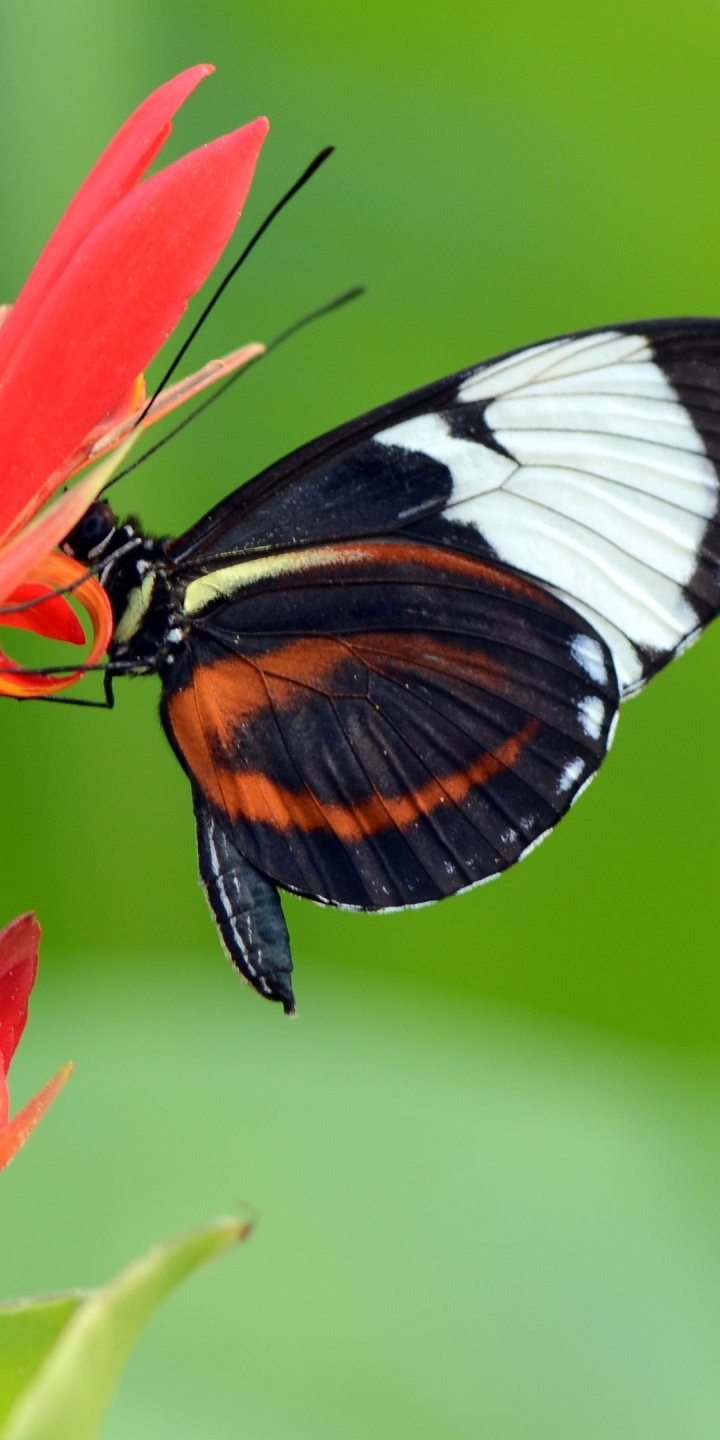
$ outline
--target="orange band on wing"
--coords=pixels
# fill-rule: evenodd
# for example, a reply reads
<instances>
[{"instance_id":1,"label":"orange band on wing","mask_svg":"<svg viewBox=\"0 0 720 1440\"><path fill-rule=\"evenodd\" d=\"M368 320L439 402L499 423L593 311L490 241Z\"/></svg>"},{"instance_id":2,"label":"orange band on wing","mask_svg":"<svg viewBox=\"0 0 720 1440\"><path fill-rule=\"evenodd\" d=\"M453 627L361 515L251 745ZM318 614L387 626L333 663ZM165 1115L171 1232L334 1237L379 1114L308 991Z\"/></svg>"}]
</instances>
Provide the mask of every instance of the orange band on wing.
<instances>
[{"instance_id":1,"label":"orange band on wing","mask_svg":"<svg viewBox=\"0 0 720 1440\"><path fill-rule=\"evenodd\" d=\"M510 689L511 680L504 666L490 656L440 636L423 633L381 632L359 634L350 639L316 636L289 641L252 659L239 655L195 668L191 685L173 696L169 707L174 730L179 734L192 732L198 722L193 720L197 700L203 711L203 734L218 751L234 756L242 748L241 727L270 704L269 682L277 699L278 683L287 685L282 692L282 705L302 704L308 690L327 695L348 694L347 681L334 679L343 664L357 658L364 669L381 669L383 661L394 661L427 671L451 668L455 676L499 694Z\"/></svg>"},{"instance_id":2,"label":"orange band on wing","mask_svg":"<svg viewBox=\"0 0 720 1440\"><path fill-rule=\"evenodd\" d=\"M172 728L189 768L207 798L232 821L242 818L249 823L266 823L278 829L331 830L346 844L393 827L407 828L419 817L445 804L461 804L471 789L482 785L503 770L514 768L523 749L537 735L541 722L534 717L494 750L483 752L470 766L437 779L433 778L417 790L398 796L382 797L376 792L351 807L335 803L321 803L309 789L291 790L275 782L269 774L258 770L246 771L219 763L210 752L200 709L196 684L176 693L168 704ZM212 739L242 744L235 725L227 724L238 708L238 670L236 660L206 668L213 673L213 710L211 730ZM267 703L262 679L251 665L242 667L253 676L253 696L243 695L243 710L249 698L251 706ZM224 684L232 685L233 708L223 713L222 692L215 684L222 667L235 673L223 675ZM207 703L207 693L203 693L201 701Z\"/></svg>"}]
</instances>

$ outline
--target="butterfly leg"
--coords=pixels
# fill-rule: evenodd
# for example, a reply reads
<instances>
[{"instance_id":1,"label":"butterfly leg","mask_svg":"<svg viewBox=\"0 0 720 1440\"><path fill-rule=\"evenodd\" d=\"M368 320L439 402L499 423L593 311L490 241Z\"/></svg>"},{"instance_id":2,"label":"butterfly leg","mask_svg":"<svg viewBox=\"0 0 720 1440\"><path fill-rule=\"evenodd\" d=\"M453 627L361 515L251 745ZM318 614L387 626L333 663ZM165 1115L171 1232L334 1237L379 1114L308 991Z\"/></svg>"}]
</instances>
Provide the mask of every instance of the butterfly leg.
<instances>
[{"instance_id":1,"label":"butterfly leg","mask_svg":"<svg viewBox=\"0 0 720 1440\"><path fill-rule=\"evenodd\" d=\"M276 886L241 855L198 791L194 791L200 877L223 943L232 961L244 977L262 996L282 1003L286 1015L295 1013L295 1002L291 979L292 964L288 932Z\"/></svg>"}]
</instances>

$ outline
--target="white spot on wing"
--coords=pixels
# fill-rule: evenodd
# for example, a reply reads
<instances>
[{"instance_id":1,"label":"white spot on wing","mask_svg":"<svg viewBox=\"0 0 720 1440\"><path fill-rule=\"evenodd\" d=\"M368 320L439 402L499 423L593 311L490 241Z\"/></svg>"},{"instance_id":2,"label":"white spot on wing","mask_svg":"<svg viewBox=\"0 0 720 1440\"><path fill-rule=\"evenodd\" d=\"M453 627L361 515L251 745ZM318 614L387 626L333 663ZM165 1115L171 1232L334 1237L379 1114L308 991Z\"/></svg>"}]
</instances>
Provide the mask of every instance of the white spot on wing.
<instances>
[{"instance_id":1,"label":"white spot on wing","mask_svg":"<svg viewBox=\"0 0 720 1440\"><path fill-rule=\"evenodd\" d=\"M608 678L604 655L601 645L592 637L578 633L572 639L570 645L570 651L573 658L597 684L605 684Z\"/></svg>"},{"instance_id":2,"label":"white spot on wing","mask_svg":"<svg viewBox=\"0 0 720 1440\"><path fill-rule=\"evenodd\" d=\"M578 706L578 717L581 725L587 735L594 740L599 739L605 719L605 706L598 696L585 696Z\"/></svg>"},{"instance_id":3,"label":"white spot on wing","mask_svg":"<svg viewBox=\"0 0 720 1440\"><path fill-rule=\"evenodd\" d=\"M643 678L643 665L637 650L623 633L596 610L575 598L572 603L575 610L589 621L608 646L612 654L614 666L620 688L624 696L635 693ZM567 603L568 598L566 594L550 584L547 588L560 599Z\"/></svg>"},{"instance_id":4,"label":"white spot on wing","mask_svg":"<svg viewBox=\"0 0 720 1440\"><path fill-rule=\"evenodd\" d=\"M565 793L573 787L579 779L585 767L585 763L582 758L578 757L565 765L562 771L557 784L558 793Z\"/></svg>"}]
</instances>

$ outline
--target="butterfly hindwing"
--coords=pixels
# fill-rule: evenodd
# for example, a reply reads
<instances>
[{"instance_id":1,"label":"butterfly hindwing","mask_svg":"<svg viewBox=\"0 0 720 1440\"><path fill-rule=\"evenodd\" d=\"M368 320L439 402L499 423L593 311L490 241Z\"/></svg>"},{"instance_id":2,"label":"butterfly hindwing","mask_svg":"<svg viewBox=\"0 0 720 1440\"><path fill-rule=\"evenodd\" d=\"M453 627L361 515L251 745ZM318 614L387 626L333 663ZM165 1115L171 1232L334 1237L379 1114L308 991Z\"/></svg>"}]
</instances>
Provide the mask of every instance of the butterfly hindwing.
<instances>
[{"instance_id":1,"label":"butterfly hindwing","mask_svg":"<svg viewBox=\"0 0 720 1440\"><path fill-rule=\"evenodd\" d=\"M498 875L553 826L597 769L607 749L619 697L611 653L592 628L547 591L503 566L421 543L388 539L298 550L220 567L188 584L184 603L192 627L190 663L164 694L163 715L172 743L215 820L250 864L284 887L326 902L377 910L432 901Z\"/></svg>"},{"instance_id":2,"label":"butterfly hindwing","mask_svg":"<svg viewBox=\"0 0 720 1440\"><path fill-rule=\"evenodd\" d=\"M180 567L212 567L222 557L261 555L293 546L405 533L433 543L495 558L538 579L589 621L610 647L623 694L633 693L720 610L720 532L717 521L720 448L720 323L713 320L681 320L625 326L564 337L464 371L385 406L303 447L239 490L169 548L169 558Z\"/></svg>"}]
</instances>

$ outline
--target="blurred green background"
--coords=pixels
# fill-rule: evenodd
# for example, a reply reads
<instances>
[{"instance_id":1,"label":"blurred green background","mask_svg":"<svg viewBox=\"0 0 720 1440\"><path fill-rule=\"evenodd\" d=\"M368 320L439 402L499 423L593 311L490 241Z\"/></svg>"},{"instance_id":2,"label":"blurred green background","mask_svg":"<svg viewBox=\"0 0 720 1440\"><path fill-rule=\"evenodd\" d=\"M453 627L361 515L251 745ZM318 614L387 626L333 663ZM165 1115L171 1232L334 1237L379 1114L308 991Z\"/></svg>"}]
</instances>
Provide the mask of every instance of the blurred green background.
<instances>
[{"instance_id":1,"label":"blurred green background","mask_svg":"<svg viewBox=\"0 0 720 1440\"><path fill-rule=\"evenodd\" d=\"M546 846L496 885L407 917L352 917L289 901L300 1015L294 1026L238 985L222 957L197 881L190 796L158 726L153 682L120 683L115 713L2 704L0 920L34 906L45 928L42 977L13 1088L18 1103L70 1054L78 1072L43 1131L1 1181L0 1294L98 1283L154 1239L245 1200L262 1218L249 1246L170 1302L134 1361L108 1427L109 1440L252 1436L267 1440L490 1436L492 1440L706 1440L720 1430L720 975L718 937L720 631L715 630L626 710L603 775ZM157 83L200 59L219 67L178 118L168 158L263 111L273 123L241 230L245 236L321 145L334 141L339 152L268 236L195 346L193 364L276 330L351 283L367 282L367 298L298 338L250 374L223 403L114 494L158 533L174 533L282 452L369 406L495 352L580 327L648 316L720 312L720 2L650 0L448 5L221 0L5 0L0 12L0 299L11 299L73 190L123 117Z\"/></svg>"}]
</instances>

